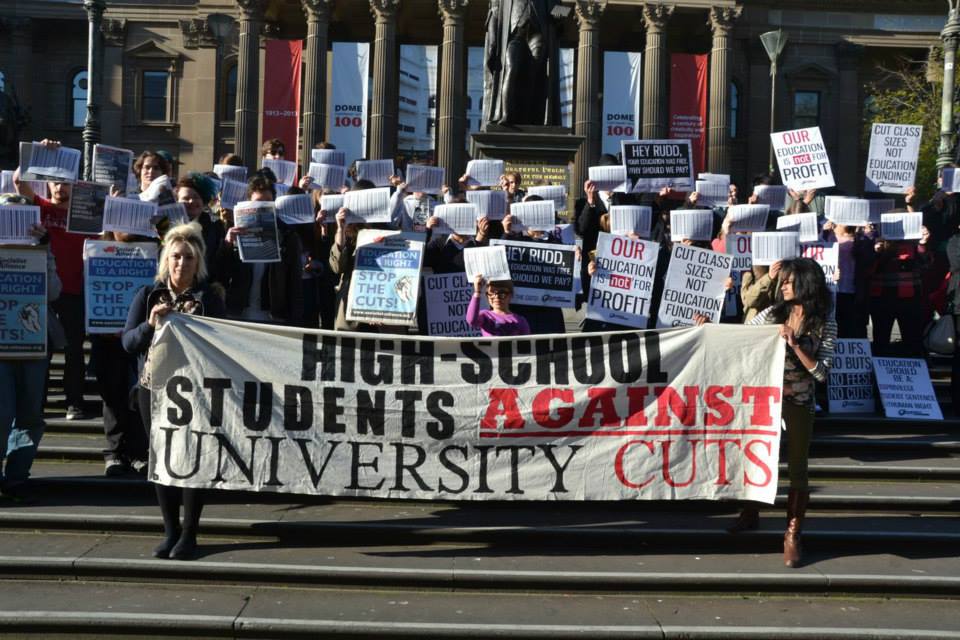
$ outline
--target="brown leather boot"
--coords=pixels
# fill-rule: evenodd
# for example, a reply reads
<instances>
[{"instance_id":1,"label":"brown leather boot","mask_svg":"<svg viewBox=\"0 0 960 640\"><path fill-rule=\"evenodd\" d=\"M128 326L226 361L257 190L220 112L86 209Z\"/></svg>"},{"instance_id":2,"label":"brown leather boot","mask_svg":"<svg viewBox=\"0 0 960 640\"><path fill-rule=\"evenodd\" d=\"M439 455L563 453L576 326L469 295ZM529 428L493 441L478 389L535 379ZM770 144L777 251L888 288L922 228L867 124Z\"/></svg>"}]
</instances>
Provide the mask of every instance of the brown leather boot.
<instances>
[{"instance_id":1,"label":"brown leather boot","mask_svg":"<svg viewBox=\"0 0 960 640\"><path fill-rule=\"evenodd\" d=\"M734 534L759 529L759 509L755 506L751 504L745 504L738 517L731 526L725 530L729 533Z\"/></svg>"},{"instance_id":2,"label":"brown leather boot","mask_svg":"<svg viewBox=\"0 0 960 640\"><path fill-rule=\"evenodd\" d=\"M802 525L809 499L809 490L790 489L787 504L787 529L784 536L784 562L787 567L795 568L800 566L802 557L801 530Z\"/></svg>"}]
</instances>

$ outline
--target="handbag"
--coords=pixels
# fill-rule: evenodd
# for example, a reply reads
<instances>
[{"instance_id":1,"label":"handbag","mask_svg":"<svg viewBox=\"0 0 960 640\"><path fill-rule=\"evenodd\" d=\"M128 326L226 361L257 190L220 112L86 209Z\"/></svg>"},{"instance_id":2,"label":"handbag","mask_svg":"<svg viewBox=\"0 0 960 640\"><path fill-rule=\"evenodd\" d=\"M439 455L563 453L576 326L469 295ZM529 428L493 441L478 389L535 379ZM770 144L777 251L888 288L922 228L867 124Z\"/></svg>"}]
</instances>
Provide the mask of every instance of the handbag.
<instances>
[{"instance_id":1,"label":"handbag","mask_svg":"<svg viewBox=\"0 0 960 640\"><path fill-rule=\"evenodd\" d=\"M948 313L940 316L929 324L924 332L923 341L923 345L927 351L943 355L953 355L955 351L955 323L953 314Z\"/></svg>"}]
</instances>

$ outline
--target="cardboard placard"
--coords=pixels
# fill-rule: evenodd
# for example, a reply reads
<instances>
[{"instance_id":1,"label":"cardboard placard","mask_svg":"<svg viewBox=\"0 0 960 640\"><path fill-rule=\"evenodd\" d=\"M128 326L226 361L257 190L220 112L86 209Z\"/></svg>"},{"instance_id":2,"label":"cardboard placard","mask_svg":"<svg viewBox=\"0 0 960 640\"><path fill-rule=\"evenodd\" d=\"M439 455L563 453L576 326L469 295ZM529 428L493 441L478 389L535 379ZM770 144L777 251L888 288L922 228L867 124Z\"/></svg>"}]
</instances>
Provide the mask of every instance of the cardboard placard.
<instances>
[{"instance_id":1,"label":"cardboard placard","mask_svg":"<svg viewBox=\"0 0 960 640\"><path fill-rule=\"evenodd\" d=\"M596 259L596 271L591 280L587 311L587 318L638 328L646 328L649 322L659 248L659 243L631 239L600 232L598 237Z\"/></svg>"},{"instance_id":2,"label":"cardboard placard","mask_svg":"<svg viewBox=\"0 0 960 640\"><path fill-rule=\"evenodd\" d=\"M771 137L782 180L785 186L796 191L826 188L835 186L830 161L818 126L801 129L772 133Z\"/></svg>"},{"instance_id":3,"label":"cardboard placard","mask_svg":"<svg viewBox=\"0 0 960 640\"><path fill-rule=\"evenodd\" d=\"M362 229L358 237L355 258L355 265L350 281L346 315L348 321L382 323L392 325L416 326L416 313L424 246L423 235L371 229Z\"/></svg>"},{"instance_id":4,"label":"cardboard placard","mask_svg":"<svg viewBox=\"0 0 960 640\"><path fill-rule=\"evenodd\" d=\"M873 357L872 361L881 399L886 417L915 420L943 420L943 415L934 392L926 361L921 359L899 358L885 358Z\"/></svg>"},{"instance_id":5,"label":"cardboard placard","mask_svg":"<svg viewBox=\"0 0 960 640\"><path fill-rule=\"evenodd\" d=\"M0 247L0 359L44 358L47 352L47 316L48 312L47 295L47 247L29 248Z\"/></svg>"},{"instance_id":6,"label":"cardboard placard","mask_svg":"<svg viewBox=\"0 0 960 640\"><path fill-rule=\"evenodd\" d=\"M732 260L730 256L692 246L674 244L657 318L657 327L693 326L694 322L694 314L698 313L708 317L711 323L719 323L725 295L725 282L731 271Z\"/></svg>"},{"instance_id":7,"label":"cardboard placard","mask_svg":"<svg viewBox=\"0 0 960 640\"><path fill-rule=\"evenodd\" d=\"M876 400L874 390L874 376L870 343L867 339L837 339L835 345L835 351L833 364L829 372L828 383L828 404L830 413L855 413L874 412L876 408Z\"/></svg>"},{"instance_id":8,"label":"cardboard placard","mask_svg":"<svg viewBox=\"0 0 960 640\"><path fill-rule=\"evenodd\" d=\"M865 192L878 192L896 194L901 194L915 184L920 144L922 139L923 127L919 125L913 125L874 123L871 130L871 137L866 168L864 188Z\"/></svg>"},{"instance_id":9,"label":"cardboard placard","mask_svg":"<svg viewBox=\"0 0 960 640\"><path fill-rule=\"evenodd\" d=\"M466 311L473 294L473 284L467 278L465 273L447 273L443 274L424 275L422 276L427 319L427 335L453 337L476 337L481 335L480 330L472 327L466 322ZM480 296L481 309L489 308L485 296Z\"/></svg>"},{"instance_id":10,"label":"cardboard placard","mask_svg":"<svg viewBox=\"0 0 960 640\"><path fill-rule=\"evenodd\" d=\"M152 243L127 243L86 240L83 249L85 316L85 331L89 334L115 334L123 330L136 291L141 287L152 283L157 272L158 246Z\"/></svg>"},{"instance_id":11,"label":"cardboard placard","mask_svg":"<svg viewBox=\"0 0 960 640\"><path fill-rule=\"evenodd\" d=\"M546 307L574 307L576 294L574 273L576 266L576 248L568 245L491 239L490 244L504 246L511 276L515 288L513 303L535 305Z\"/></svg>"},{"instance_id":12,"label":"cardboard placard","mask_svg":"<svg viewBox=\"0 0 960 640\"><path fill-rule=\"evenodd\" d=\"M691 191L695 189L694 170L691 144L690 140L639 140L635 141L621 141L622 153L630 192L639 193L655 193L666 186L678 191Z\"/></svg>"}]
</instances>

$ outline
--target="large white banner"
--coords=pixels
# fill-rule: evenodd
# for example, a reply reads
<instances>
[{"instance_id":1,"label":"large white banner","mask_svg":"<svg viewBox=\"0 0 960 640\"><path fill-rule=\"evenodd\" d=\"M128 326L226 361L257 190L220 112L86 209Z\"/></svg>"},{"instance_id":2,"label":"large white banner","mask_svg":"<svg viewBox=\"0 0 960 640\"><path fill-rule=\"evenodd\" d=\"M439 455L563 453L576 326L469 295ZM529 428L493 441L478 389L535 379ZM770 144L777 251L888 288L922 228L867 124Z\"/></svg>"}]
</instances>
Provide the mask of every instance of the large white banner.
<instances>
[{"instance_id":1,"label":"large white banner","mask_svg":"<svg viewBox=\"0 0 960 640\"><path fill-rule=\"evenodd\" d=\"M366 157L367 117L369 70L369 43L357 42L334 42L332 46L332 76L330 84L332 88L329 107L328 140L345 153L345 157L348 164L356 159Z\"/></svg>"},{"instance_id":2,"label":"large white banner","mask_svg":"<svg viewBox=\"0 0 960 640\"><path fill-rule=\"evenodd\" d=\"M152 381L151 479L167 485L325 495L428 499L501 500L745 499L772 503L777 485L784 347L776 326L709 326L680 330L514 338L425 338L294 329L172 314L157 332L150 360Z\"/></svg>"},{"instance_id":3,"label":"large white banner","mask_svg":"<svg viewBox=\"0 0 960 640\"><path fill-rule=\"evenodd\" d=\"M865 191L898 194L904 193L907 188L915 184L919 151L923 131L923 127L918 125L910 125L874 123L871 130L871 136L865 176Z\"/></svg>"},{"instance_id":4,"label":"large white banner","mask_svg":"<svg viewBox=\"0 0 960 640\"><path fill-rule=\"evenodd\" d=\"M604 55L603 80L602 153L617 155L621 150L621 141L639 138L640 110L640 94L642 83L642 54L637 52L605 51Z\"/></svg>"}]
</instances>

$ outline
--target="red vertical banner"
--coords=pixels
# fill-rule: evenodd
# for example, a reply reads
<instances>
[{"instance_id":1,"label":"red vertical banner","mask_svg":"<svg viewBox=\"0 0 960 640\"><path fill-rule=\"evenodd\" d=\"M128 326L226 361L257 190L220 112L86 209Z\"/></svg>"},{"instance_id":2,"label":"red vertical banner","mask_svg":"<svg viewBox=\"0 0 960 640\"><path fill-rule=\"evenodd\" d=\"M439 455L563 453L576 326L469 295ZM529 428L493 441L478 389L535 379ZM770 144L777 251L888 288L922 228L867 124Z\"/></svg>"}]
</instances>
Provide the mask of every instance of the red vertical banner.
<instances>
[{"instance_id":1,"label":"red vertical banner","mask_svg":"<svg viewBox=\"0 0 960 640\"><path fill-rule=\"evenodd\" d=\"M277 137L284 143L286 160L297 161L300 114L300 96L302 40L268 40L266 42L262 128L263 141Z\"/></svg>"},{"instance_id":2,"label":"red vertical banner","mask_svg":"<svg viewBox=\"0 0 960 640\"><path fill-rule=\"evenodd\" d=\"M682 54L673 53L671 57L671 70L669 139L691 139L695 174L706 170L706 142L708 66L708 55Z\"/></svg>"}]
</instances>

